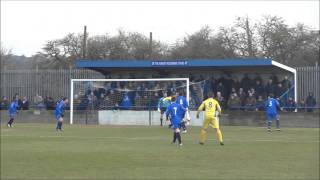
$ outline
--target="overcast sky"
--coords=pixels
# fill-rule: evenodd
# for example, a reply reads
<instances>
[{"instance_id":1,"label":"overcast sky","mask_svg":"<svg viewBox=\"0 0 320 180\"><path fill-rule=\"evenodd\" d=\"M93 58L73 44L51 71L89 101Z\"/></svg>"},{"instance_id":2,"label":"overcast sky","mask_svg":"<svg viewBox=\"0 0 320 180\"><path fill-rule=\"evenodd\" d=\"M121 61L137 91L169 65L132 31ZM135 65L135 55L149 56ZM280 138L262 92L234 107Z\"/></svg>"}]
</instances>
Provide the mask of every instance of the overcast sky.
<instances>
[{"instance_id":1,"label":"overcast sky","mask_svg":"<svg viewBox=\"0 0 320 180\"><path fill-rule=\"evenodd\" d=\"M319 0L309 1L238 1L155 1L150 2L145 1L52 1L1 1L1 42L8 49L12 49L13 54L30 56L41 50L47 40L59 39L70 33L83 33L83 25L87 25L87 30L90 36L108 33L114 36L119 28L121 28L126 31L137 31L149 37L149 32L153 32L153 38L160 41L171 44L177 40L200 29L203 25L209 25L212 29L217 29L222 26L229 26L233 24L237 16L243 17L247 16L254 21L259 20L264 15L276 15L282 17L289 26L293 26L299 22L307 25L313 29L319 29Z\"/></svg>"}]
</instances>

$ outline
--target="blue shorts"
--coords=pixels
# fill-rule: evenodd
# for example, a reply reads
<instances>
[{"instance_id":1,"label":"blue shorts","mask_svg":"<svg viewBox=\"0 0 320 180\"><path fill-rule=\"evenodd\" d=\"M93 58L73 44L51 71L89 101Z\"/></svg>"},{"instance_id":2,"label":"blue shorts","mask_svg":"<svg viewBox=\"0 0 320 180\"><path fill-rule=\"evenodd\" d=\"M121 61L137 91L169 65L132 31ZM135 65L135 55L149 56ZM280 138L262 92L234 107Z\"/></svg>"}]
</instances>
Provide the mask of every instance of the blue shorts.
<instances>
[{"instance_id":1,"label":"blue shorts","mask_svg":"<svg viewBox=\"0 0 320 180\"><path fill-rule=\"evenodd\" d=\"M16 113L9 113L9 117L11 118L15 118L16 117Z\"/></svg>"},{"instance_id":2,"label":"blue shorts","mask_svg":"<svg viewBox=\"0 0 320 180\"><path fill-rule=\"evenodd\" d=\"M267 116L267 120L270 122L272 122L273 119L277 119L278 118L278 114L276 113L271 113L269 114L268 112Z\"/></svg>"},{"instance_id":3,"label":"blue shorts","mask_svg":"<svg viewBox=\"0 0 320 180\"><path fill-rule=\"evenodd\" d=\"M63 116L60 114L56 115L55 114L56 120L58 120Z\"/></svg>"},{"instance_id":4,"label":"blue shorts","mask_svg":"<svg viewBox=\"0 0 320 180\"><path fill-rule=\"evenodd\" d=\"M180 129L181 127L181 121L179 120L173 120L171 121L172 123L172 129Z\"/></svg>"}]
</instances>

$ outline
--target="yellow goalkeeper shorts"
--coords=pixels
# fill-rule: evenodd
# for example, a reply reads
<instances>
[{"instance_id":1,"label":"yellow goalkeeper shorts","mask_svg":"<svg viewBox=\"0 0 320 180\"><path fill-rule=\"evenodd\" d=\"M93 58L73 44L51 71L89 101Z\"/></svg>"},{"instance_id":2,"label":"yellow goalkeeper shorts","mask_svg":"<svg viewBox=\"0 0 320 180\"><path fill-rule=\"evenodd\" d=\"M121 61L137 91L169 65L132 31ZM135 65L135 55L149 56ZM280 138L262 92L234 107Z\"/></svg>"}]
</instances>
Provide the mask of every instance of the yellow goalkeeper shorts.
<instances>
[{"instance_id":1,"label":"yellow goalkeeper shorts","mask_svg":"<svg viewBox=\"0 0 320 180\"><path fill-rule=\"evenodd\" d=\"M203 129L207 129L209 126L211 124L213 128L219 128L219 120L215 117L208 117L210 118L205 118L205 120L202 127Z\"/></svg>"}]
</instances>

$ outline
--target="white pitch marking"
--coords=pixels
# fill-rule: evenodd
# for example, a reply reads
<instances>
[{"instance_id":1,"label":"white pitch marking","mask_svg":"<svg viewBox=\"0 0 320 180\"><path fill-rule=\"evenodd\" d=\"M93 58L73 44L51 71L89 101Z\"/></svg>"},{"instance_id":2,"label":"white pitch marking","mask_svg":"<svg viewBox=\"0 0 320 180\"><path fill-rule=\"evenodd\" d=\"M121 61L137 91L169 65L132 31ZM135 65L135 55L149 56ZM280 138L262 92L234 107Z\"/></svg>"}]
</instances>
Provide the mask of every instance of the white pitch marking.
<instances>
[{"instance_id":1,"label":"white pitch marking","mask_svg":"<svg viewBox=\"0 0 320 180\"><path fill-rule=\"evenodd\" d=\"M94 137L72 136L66 136L62 134L55 136L35 136L15 135L0 135L3 137L22 137L37 138L35 137L44 138L68 138L87 139L115 139L134 140L166 140L169 138L155 137L123 137L111 136L107 137L99 136ZM284 142L295 143L302 142L315 143L319 143L320 141L314 140L316 141L310 141L300 140L302 141L287 139L289 140L263 139L243 140L229 139L225 139L226 142ZM194 138L182 138L185 140L194 140ZM217 139L207 139L209 140L213 140L215 141Z\"/></svg>"}]
</instances>

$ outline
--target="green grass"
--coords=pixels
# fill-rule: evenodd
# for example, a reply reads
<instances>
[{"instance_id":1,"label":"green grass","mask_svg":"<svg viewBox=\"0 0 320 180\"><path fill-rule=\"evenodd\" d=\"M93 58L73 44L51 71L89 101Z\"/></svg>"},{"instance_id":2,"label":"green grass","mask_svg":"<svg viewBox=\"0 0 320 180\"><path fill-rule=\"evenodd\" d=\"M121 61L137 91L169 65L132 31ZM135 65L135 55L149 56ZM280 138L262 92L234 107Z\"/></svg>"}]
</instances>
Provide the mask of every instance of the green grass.
<instances>
[{"instance_id":1,"label":"green grass","mask_svg":"<svg viewBox=\"0 0 320 180\"><path fill-rule=\"evenodd\" d=\"M267 133L265 128L245 127L222 127L225 142L225 146L218 145L212 130L209 131L208 140L203 147L198 144L199 127L190 127L188 134L183 134L183 147L170 144L172 137L172 132L167 128L131 126L119 126L65 125L63 134L54 131L54 124L16 124L14 128L1 127L1 179L319 179L319 128L285 128L280 132Z\"/></svg>"}]
</instances>

